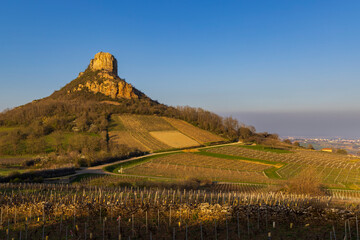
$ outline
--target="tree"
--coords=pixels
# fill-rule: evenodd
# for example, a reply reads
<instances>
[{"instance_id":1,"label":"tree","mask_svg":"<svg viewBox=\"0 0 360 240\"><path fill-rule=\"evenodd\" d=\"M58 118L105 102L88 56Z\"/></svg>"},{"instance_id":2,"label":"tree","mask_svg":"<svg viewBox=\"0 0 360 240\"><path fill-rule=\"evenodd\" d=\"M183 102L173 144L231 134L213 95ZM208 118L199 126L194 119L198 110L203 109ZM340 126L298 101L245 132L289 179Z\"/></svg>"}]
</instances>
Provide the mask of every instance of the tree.
<instances>
[{"instance_id":1,"label":"tree","mask_svg":"<svg viewBox=\"0 0 360 240\"><path fill-rule=\"evenodd\" d=\"M287 139L286 138L283 142L287 144L292 145L292 144L291 140Z\"/></svg>"},{"instance_id":2,"label":"tree","mask_svg":"<svg viewBox=\"0 0 360 240\"><path fill-rule=\"evenodd\" d=\"M312 144L308 144L307 146L307 150L308 149L314 150L314 148Z\"/></svg>"},{"instance_id":3,"label":"tree","mask_svg":"<svg viewBox=\"0 0 360 240\"><path fill-rule=\"evenodd\" d=\"M238 134L241 139L248 139L251 135L252 137L253 132L247 127L242 126L242 127L239 128L238 132L239 132Z\"/></svg>"},{"instance_id":4,"label":"tree","mask_svg":"<svg viewBox=\"0 0 360 240\"><path fill-rule=\"evenodd\" d=\"M234 139L237 138L237 133L239 128L239 124L237 120L231 117L226 117L224 120L224 124L225 130L227 134L227 135L230 139Z\"/></svg>"},{"instance_id":5,"label":"tree","mask_svg":"<svg viewBox=\"0 0 360 240\"><path fill-rule=\"evenodd\" d=\"M300 147L300 143L297 141L296 140L293 144L294 146L299 147Z\"/></svg>"}]
</instances>

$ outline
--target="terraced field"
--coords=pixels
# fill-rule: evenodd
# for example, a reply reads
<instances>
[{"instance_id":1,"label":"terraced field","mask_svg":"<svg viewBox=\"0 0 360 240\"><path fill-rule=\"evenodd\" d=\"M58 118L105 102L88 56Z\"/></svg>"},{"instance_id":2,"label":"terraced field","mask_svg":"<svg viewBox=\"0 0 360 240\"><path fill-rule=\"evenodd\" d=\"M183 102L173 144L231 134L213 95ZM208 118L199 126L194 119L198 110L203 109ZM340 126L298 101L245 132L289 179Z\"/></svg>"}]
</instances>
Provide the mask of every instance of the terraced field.
<instances>
[{"instance_id":1,"label":"terraced field","mask_svg":"<svg viewBox=\"0 0 360 240\"><path fill-rule=\"evenodd\" d=\"M348 156L300 149L292 151L259 146L246 146L239 144L235 145L218 147L210 147L190 152L185 152L162 156L154 157L148 161L140 162L130 167L124 169L124 173L131 175L152 176L177 179L192 178L206 179L214 181L256 183L265 183L278 184L297 176L300 172L315 168L315 172L321 180L327 187L332 188L360 189L360 164L358 159Z\"/></svg>"},{"instance_id":2,"label":"terraced field","mask_svg":"<svg viewBox=\"0 0 360 240\"><path fill-rule=\"evenodd\" d=\"M153 152L177 148L183 148L199 146L204 143L224 141L224 139L211 133L193 126L183 121L176 119L166 118L150 115L152 116L142 115L133 115L125 114L123 115L112 115L109 134L111 140L119 144L125 144L131 147L138 148L139 150Z\"/></svg>"},{"instance_id":3,"label":"terraced field","mask_svg":"<svg viewBox=\"0 0 360 240\"><path fill-rule=\"evenodd\" d=\"M149 161L139 162L139 164L124 169L125 174L162 177L171 178L178 178L182 179L191 178L208 179L214 181L223 181L246 182L266 183L270 179L264 174L264 170L271 168L273 166L260 162L253 162L246 160L224 159L203 155L200 153L178 153L155 158L153 158Z\"/></svg>"},{"instance_id":4,"label":"terraced field","mask_svg":"<svg viewBox=\"0 0 360 240\"><path fill-rule=\"evenodd\" d=\"M274 152L263 150L259 150L251 149L251 147L237 146L226 146L228 147L214 148L206 150L207 152L232 156L244 157L284 163L285 165L277 170L276 172L281 178L286 179L292 178L302 171L305 171L310 168L315 169L318 175L326 185L333 187L355 187L360 184L360 164L359 159L344 155L308 150L296 150L292 152L284 151L286 152Z\"/></svg>"}]
</instances>

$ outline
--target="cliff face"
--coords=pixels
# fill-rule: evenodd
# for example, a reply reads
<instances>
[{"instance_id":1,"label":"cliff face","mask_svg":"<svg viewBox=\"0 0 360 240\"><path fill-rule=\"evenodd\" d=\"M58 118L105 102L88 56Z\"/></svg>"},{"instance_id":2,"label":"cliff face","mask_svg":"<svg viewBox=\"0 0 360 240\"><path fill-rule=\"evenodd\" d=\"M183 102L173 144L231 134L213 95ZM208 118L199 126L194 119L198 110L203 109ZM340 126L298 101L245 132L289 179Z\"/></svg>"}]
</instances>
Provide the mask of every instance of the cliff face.
<instances>
[{"instance_id":1,"label":"cliff face","mask_svg":"<svg viewBox=\"0 0 360 240\"><path fill-rule=\"evenodd\" d=\"M100 70L109 72L117 76L117 61L114 56L109 53L100 52L95 55L95 57L90 62L89 68L94 71Z\"/></svg>"},{"instance_id":2,"label":"cliff face","mask_svg":"<svg viewBox=\"0 0 360 240\"><path fill-rule=\"evenodd\" d=\"M81 72L76 80L79 80L79 84L70 90L68 90L68 94L80 91L89 91L95 94L97 93L101 93L114 99L138 99L146 96L136 89L130 84L125 81L118 76L117 72L117 61L114 56L109 53L99 52L95 56L90 62L88 69L85 70L85 72ZM87 72L88 71L96 72L96 76L90 79L85 77Z\"/></svg>"}]
</instances>

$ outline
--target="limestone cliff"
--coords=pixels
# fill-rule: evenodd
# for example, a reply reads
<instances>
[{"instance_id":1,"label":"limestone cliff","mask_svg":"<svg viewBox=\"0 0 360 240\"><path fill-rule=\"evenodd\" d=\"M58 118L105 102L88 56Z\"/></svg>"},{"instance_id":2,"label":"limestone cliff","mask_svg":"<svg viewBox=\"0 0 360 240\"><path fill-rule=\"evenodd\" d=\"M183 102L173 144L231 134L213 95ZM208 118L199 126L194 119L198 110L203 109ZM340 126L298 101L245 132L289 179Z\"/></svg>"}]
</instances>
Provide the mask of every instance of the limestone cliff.
<instances>
[{"instance_id":1,"label":"limestone cliff","mask_svg":"<svg viewBox=\"0 0 360 240\"><path fill-rule=\"evenodd\" d=\"M114 56L109 53L100 52L95 55L95 57L90 62L89 68L94 71L100 70L107 71L117 76L117 61Z\"/></svg>"},{"instance_id":2,"label":"limestone cliff","mask_svg":"<svg viewBox=\"0 0 360 240\"><path fill-rule=\"evenodd\" d=\"M76 80L76 86L69 90L68 89L68 94L81 91L89 91L95 94L97 93L101 93L114 99L136 99L141 98L146 96L136 89L130 84L118 77L117 61L115 57L109 53L99 52L95 56L90 62L89 67L84 71L86 72L81 72Z\"/></svg>"}]
</instances>

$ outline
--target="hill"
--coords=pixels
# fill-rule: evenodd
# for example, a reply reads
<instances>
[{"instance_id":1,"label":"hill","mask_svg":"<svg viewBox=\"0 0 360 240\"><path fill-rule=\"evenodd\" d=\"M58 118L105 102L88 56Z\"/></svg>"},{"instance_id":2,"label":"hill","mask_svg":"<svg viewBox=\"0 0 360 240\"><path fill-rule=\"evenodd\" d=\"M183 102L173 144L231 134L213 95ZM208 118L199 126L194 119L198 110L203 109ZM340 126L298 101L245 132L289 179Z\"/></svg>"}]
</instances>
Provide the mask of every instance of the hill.
<instances>
[{"instance_id":1,"label":"hill","mask_svg":"<svg viewBox=\"0 0 360 240\"><path fill-rule=\"evenodd\" d=\"M224 118L205 110L199 108L183 107L173 107L162 104L152 99L123 79L118 76L117 61L115 57L108 53L98 52L90 62L87 68L72 81L49 96L0 113L0 155L2 159L8 159L15 156L19 159L37 159L35 166L39 167L60 166L66 164L91 165L101 161L108 161L113 158L124 157L142 154L146 152L164 151L170 149L185 148L211 144L217 142L229 141L258 136L252 128L240 124L232 117Z\"/></svg>"}]
</instances>

